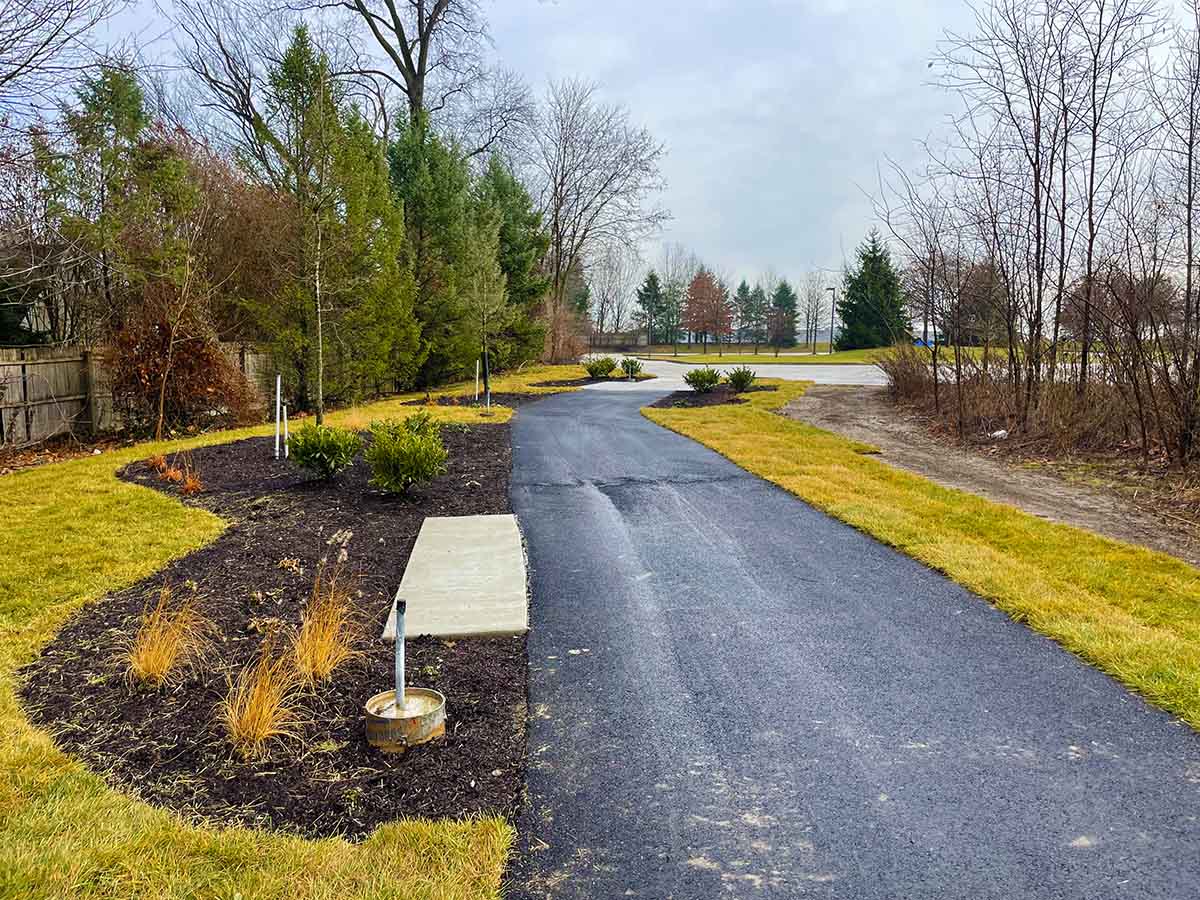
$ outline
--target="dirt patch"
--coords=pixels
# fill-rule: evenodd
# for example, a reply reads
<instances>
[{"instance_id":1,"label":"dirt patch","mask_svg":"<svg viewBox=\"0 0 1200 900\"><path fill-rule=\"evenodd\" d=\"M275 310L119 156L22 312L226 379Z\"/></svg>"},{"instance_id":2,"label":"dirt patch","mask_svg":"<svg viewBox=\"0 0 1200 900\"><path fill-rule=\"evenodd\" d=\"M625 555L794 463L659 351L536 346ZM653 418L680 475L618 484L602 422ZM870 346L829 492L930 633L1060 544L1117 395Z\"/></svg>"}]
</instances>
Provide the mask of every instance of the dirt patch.
<instances>
[{"instance_id":1,"label":"dirt patch","mask_svg":"<svg viewBox=\"0 0 1200 900\"><path fill-rule=\"evenodd\" d=\"M737 394L728 384L722 384L707 393L700 393L689 389L673 392L648 405L655 408L691 408L748 403L743 394L761 391L774 391L778 389L773 385L754 385L742 394Z\"/></svg>"},{"instance_id":2,"label":"dirt patch","mask_svg":"<svg viewBox=\"0 0 1200 900\"><path fill-rule=\"evenodd\" d=\"M1006 456L1000 442L964 448L934 434L929 423L893 404L885 388L863 387L814 386L782 410L787 416L880 448L882 460L945 485L1010 505L1047 520L1080 527L1103 535L1170 554L1193 565L1200 565L1200 541L1188 523L1172 521L1115 491L1074 482L1044 467L1034 468Z\"/></svg>"},{"instance_id":3,"label":"dirt patch","mask_svg":"<svg viewBox=\"0 0 1200 900\"><path fill-rule=\"evenodd\" d=\"M190 502L217 513L233 524L216 542L169 565L162 573L80 611L22 674L21 696L32 721L50 731L64 751L82 760L115 786L194 819L268 827L314 836L364 837L377 825L402 816L457 817L478 812L514 816L524 781L526 662L524 638L446 641L421 636L406 643L412 683L438 689L448 697L446 738L396 756L372 750L364 741L362 703L392 682L393 651L377 637L423 519L428 515L453 516L509 512L510 434L508 425L448 426L442 429L450 455L448 473L406 497L388 497L372 490L362 458L331 484L310 481L296 468L271 456L272 438L258 438L194 450L189 456L205 482L205 492ZM335 672L332 680L303 695L304 722L297 739L277 742L263 761L247 762L230 747L214 710L227 691L227 678L256 658L266 630L295 628L319 559L329 554L333 535L350 531L348 564L356 574L363 655ZM206 664L159 692L134 688L126 681L120 650L136 628L139 615L164 582L182 589L190 581L196 584L205 612L218 623L220 635ZM126 479L171 492L140 462L122 472Z\"/></svg>"}]
</instances>

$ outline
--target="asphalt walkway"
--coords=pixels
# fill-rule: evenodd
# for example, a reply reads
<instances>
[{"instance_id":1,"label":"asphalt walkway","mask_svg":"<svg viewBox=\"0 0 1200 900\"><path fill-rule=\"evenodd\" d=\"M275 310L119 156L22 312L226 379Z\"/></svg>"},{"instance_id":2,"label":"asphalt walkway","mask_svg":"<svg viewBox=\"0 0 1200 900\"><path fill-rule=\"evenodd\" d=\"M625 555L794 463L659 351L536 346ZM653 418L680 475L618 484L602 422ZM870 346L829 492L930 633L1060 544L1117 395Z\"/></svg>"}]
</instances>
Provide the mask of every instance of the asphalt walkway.
<instances>
[{"instance_id":1,"label":"asphalt walkway","mask_svg":"<svg viewBox=\"0 0 1200 900\"><path fill-rule=\"evenodd\" d=\"M849 900L937 898L1192 898L1200 896L1200 736L1053 644L939 575L821 513L709 451L644 419L637 411L652 393L584 391L550 398L522 409L514 422L513 502L528 544L532 584L530 794L510 896L606 898L833 897Z\"/></svg>"}]
</instances>

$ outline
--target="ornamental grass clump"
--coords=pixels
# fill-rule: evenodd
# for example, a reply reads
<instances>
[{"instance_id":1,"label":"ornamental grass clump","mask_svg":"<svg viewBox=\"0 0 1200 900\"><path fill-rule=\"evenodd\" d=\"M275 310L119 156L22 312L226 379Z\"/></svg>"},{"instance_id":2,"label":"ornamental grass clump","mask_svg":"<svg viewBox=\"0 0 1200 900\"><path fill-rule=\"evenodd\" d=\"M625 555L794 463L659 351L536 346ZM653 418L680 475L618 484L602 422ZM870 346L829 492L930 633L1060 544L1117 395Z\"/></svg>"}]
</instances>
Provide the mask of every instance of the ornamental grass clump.
<instances>
[{"instance_id":1,"label":"ornamental grass clump","mask_svg":"<svg viewBox=\"0 0 1200 900\"><path fill-rule=\"evenodd\" d=\"M720 373L715 369L708 366L691 370L684 374L683 379L696 393L708 393L717 387L721 379Z\"/></svg>"},{"instance_id":2,"label":"ornamental grass clump","mask_svg":"<svg viewBox=\"0 0 1200 900\"><path fill-rule=\"evenodd\" d=\"M616 362L612 357L605 356L586 360L582 363L590 379L600 379L607 378L613 371L616 367Z\"/></svg>"},{"instance_id":3,"label":"ornamental grass clump","mask_svg":"<svg viewBox=\"0 0 1200 900\"><path fill-rule=\"evenodd\" d=\"M228 679L228 694L217 708L231 745L248 760L265 755L269 741L285 737L295 737L300 723L298 700L302 680L294 665L293 654L277 653L272 639L267 639L261 647L256 661Z\"/></svg>"},{"instance_id":4,"label":"ornamental grass clump","mask_svg":"<svg viewBox=\"0 0 1200 900\"><path fill-rule=\"evenodd\" d=\"M362 445L359 435L347 429L332 426L309 423L291 435L288 442L290 459L298 465L323 480L330 480L351 464Z\"/></svg>"},{"instance_id":5,"label":"ornamental grass clump","mask_svg":"<svg viewBox=\"0 0 1200 900\"><path fill-rule=\"evenodd\" d=\"M414 486L427 483L447 471L448 453L444 445L437 422L430 417L426 420L414 421L416 415L403 422L377 422L371 424L371 442L364 455L372 473L370 484L388 493L404 493Z\"/></svg>"},{"instance_id":6,"label":"ornamental grass clump","mask_svg":"<svg viewBox=\"0 0 1200 900\"><path fill-rule=\"evenodd\" d=\"M741 366L730 370L727 374L726 378L730 386L734 393L743 393L749 390L756 378L756 373L747 366Z\"/></svg>"},{"instance_id":7,"label":"ornamental grass clump","mask_svg":"<svg viewBox=\"0 0 1200 900\"><path fill-rule=\"evenodd\" d=\"M160 590L155 605L143 612L136 632L125 653L127 678L133 683L158 687L199 661L210 647L214 624L199 610L199 602L195 593L180 603L173 602L173 590L165 583Z\"/></svg>"},{"instance_id":8,"label":"ornamental grass clump","mask_svg":"<svg viewBox=\"0 0 1200 900\"><path fill-rule=\"evenodd\" d=\"M354 647L360 633L353 606L354 580L346 571L343 562L339 561L331 566L323 560L318 567L310 597L303 612L300 627L295 636L292 647L296 672L308 686L327 679L339 666L360 654Z\"/></svg>"}]
</instances>

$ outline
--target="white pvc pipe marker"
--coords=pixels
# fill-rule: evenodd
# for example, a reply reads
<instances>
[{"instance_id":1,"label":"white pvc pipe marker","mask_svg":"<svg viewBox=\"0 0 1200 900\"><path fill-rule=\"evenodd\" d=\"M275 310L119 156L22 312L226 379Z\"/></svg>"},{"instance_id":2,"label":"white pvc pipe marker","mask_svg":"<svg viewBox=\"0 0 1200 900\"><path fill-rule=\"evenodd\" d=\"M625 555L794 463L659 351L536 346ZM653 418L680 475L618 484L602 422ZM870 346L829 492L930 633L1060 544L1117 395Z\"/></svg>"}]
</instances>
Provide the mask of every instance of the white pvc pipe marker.
<instances>
[{"instance_id":1,"label":"white pvc pipe marker","mask_svg":"<svg viewBox=\"0 0 1200 900\"><path fill-rule=\"evenodd\" d=\"M285 459L289 457L289 430L288 409L286 404L283 404L283 453Z\"/></svg>"},{"instance_id":2,"label":"white pvc pipe marker","mask_svg":"<svg viewBox=\"0 0 1200 900\"><path fill-rule=\"evenodd\" d=\"M275 459L278 460L280 455L280 424L281 402L281 375L277 374L275 398L275 440L274 451Z\"/></svg>"},{"instance_id":3,"label":"white pvc pipe marker","mask_svg":"<svg viewBox=\"0 0 1200 900\"><path fill-rule=\"evenodd\" d=\"M398 716L402 716L405 705L405 623L406 601L397 598L395 605L395 701Z\"/></svg>"}]
</instances>

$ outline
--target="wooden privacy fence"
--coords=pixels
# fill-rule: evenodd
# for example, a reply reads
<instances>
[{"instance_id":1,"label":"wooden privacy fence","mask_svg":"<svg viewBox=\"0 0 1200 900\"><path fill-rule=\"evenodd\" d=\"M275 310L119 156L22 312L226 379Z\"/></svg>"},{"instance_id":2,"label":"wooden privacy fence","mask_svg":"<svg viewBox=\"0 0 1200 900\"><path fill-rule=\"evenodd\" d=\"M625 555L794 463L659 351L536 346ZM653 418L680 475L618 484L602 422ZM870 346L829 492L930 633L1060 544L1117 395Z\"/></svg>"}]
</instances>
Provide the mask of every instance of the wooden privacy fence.
<instances>
[{"instance_id":1,"label":"wooden privacy fence","mask_svg":"<svg viewBox=\"0 0 1200 900\"><path fill-rule=\"evenodd\" d=\"M118 424L114 415L110 390L97 352L79 347L51 347L0 348L0 447L20 447L37 443L62 434L86 435L111 430ZM266 357L238 343L221 346L233 358L252 383L261 389L269 363Z\"/></svg>"},{"instance_id":2,"label":"wooden privacy fence","mask_svg":"<svg viewBox=\"0 0 1200 900\"><path fill-rule=\"evenodd\" d=\"M97 380L94 353L76 348L33 348L0 349L0 446L17 447L35 443L60 434L86 432L105 428L98 393L91 388Z\"/></svg>"}]
</instances>

